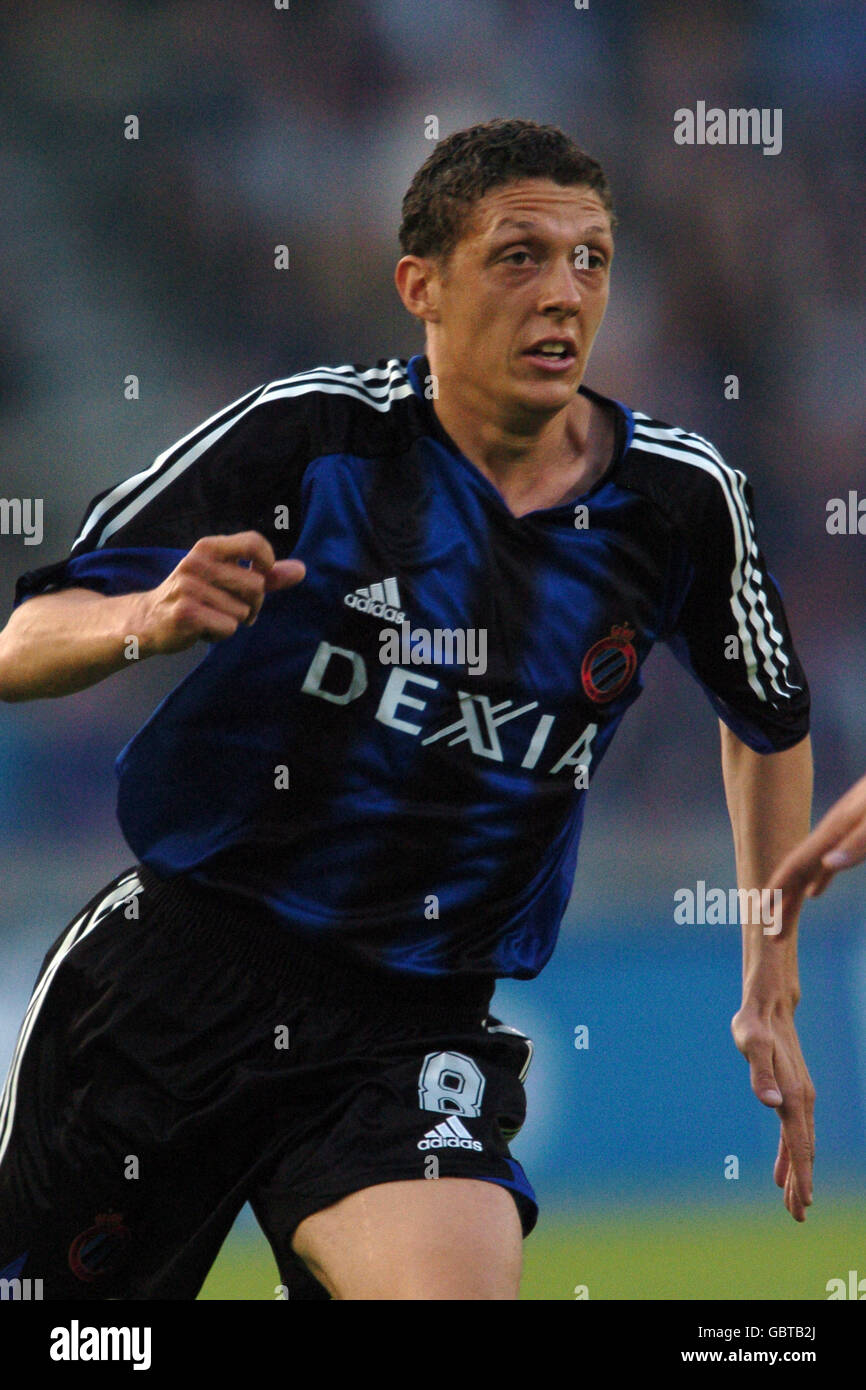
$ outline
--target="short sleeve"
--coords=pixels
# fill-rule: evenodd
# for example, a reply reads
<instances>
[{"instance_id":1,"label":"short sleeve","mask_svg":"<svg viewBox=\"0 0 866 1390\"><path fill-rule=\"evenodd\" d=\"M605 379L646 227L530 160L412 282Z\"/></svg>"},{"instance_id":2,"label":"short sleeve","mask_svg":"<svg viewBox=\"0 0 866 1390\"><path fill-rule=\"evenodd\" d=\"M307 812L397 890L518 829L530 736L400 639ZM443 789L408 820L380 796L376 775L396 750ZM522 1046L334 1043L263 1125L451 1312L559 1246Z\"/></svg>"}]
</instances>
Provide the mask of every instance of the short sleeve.
<instances>
[{"instance_id":1,"label":"short sleeve","mask_svg":"<svg viewBox=\"0 0 866 1390\"><path fill-rule=\"evenodd\" d=\"M168 576L192 546L204 536L255 529L269 537L279 559L289 553L297 535L296 485L304 454L304 431L283 401L270 399L263 385L217 413L158 456L150 467L107 489L90 502L67 558L21 575L16 585L14 606L38 595L80 585L110 596L154 588ZM275 533L275 507L281 503L293 522Z\"/></svg>"},{"instance_id":2,"label":"short sleeve","mask_svg":"<svg viewBox=\"0 0 866 1390\"><path fill-rule=\"evenodd\" d=\"M719 717L748 746L760 753L779 752L800 742L809 732L810 695L806 678L795 649L780 591L768 569L756 537L752 489L744 475L719 461L701 478L700 505L690 507L684 538L689 553L691 577L675 625L666 640L676 657L704 689Z\"/></svg>"}]
</instances>

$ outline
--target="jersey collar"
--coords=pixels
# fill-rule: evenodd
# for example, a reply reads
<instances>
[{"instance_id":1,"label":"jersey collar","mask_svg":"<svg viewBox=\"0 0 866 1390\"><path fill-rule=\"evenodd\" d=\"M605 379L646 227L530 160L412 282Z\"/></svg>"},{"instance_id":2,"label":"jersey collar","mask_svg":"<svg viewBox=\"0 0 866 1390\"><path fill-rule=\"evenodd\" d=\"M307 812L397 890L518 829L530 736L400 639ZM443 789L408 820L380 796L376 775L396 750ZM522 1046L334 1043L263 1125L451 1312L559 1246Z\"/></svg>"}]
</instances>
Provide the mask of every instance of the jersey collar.
<instances>
[{"instance_id":1,"label":"jersey collar","mask_svg":"<svg viewBox=\"0 0 866 1390\"><path fill-rule=\"evenodd\" d=\"M622 403L581 384L577 389L580 393L599 403L613 405L616 417L614 450L610 463L601 476L584 496L590 496L610 480L631 445L634 432L634 419L632 411ZM427 427L427 432L459 459L464 459L462 453L440 423L431 400L425 393L430 377L429 362L425 354L416 354L407 363L407 374L414 393L421 405ZM470 461L466 461L484 482L489 482ZM571 509L578 499L572 499L567 503L561 505Z\"/></svg>"}]
</instances>

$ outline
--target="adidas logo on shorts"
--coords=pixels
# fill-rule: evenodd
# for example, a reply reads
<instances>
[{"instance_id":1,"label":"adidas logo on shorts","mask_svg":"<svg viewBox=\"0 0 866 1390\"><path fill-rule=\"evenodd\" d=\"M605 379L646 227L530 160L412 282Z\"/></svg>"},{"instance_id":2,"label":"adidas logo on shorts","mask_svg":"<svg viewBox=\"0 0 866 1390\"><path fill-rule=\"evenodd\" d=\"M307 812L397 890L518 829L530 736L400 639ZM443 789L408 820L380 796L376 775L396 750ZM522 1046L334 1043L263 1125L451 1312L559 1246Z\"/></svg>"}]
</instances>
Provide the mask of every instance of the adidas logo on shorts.
<instances>
[{"instance_id":1,"label":"adidas logo on shorts","mask_svg":"<svg viewBox=\"0 0 866 1390\"><path fill-rule=\"evenodd\" d=\"M401 623L405 621L405 614L401 609L401 602L396 577L390 577L381 582L374 583L367 587L360 587L344 596L344 603L348 606L393 623Z\"/></svg>"},{"instance_id":2,"label":"adidas logo on shorts","mask_svg":"<svg viewBox=\"0 0 866 1390\"><path fill-rule=\"evenodd\" d=\"M416 1146L421 1150L426 1150L446 1147L469 1149L481 1152L484 1147L480 1141L472 1139L467 1129L455 1115L448 1120L441 1123L426 1133Z\"/></svg>"}]
</instances>

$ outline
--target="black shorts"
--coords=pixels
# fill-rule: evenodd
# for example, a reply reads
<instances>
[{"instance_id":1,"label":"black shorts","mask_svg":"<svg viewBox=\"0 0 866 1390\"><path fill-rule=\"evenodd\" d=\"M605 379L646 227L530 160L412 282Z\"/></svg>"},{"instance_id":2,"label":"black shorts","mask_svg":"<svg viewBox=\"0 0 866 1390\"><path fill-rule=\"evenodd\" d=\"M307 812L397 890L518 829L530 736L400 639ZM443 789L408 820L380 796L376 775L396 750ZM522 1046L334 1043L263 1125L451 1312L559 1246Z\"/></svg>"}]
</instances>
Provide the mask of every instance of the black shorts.
<instances>
[{"instance_id":1,"label":"black shorts","mask_svg":"<svg viewBox=\"0 0 866 1390\"><path fill-rule=\"evenodd\" d=\"M405 980L329 955L298 940L262 910L186 880L163 881L140 864L126 871L93 898L47 953L25 1017L0 1105L0 1278L41 1279L43 1299L194 1299L241 1207L248 1200L271 1246L289 1298L328 1296L290 1248L295 1228L305 1217L364 1187L396 1180L459 1176L500 1183L514 1195L525 1236L538 1219L534 1192L507 1145L526 1115L523 1082L533 1047L526 1036L488 1016L493 979Z\"/></svg>"}]
</instances>

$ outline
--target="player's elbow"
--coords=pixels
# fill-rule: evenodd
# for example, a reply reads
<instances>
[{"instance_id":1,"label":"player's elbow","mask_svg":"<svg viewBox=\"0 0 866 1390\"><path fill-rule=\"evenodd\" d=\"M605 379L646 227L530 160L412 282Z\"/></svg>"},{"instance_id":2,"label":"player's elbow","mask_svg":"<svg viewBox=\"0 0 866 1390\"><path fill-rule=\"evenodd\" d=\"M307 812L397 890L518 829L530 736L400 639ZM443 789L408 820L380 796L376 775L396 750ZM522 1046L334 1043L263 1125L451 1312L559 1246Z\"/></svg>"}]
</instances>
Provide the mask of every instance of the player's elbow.
<instances>
[{"instance_id":1,"label":"player's elbow","mask_svg":"<svg viewBox=\"0 0 866 1390\"><path fill-rule=\"evenodd\" d=\"M18 703L27 699L27 693L16 683L13 673L8 672L0 660L0 701L7 703Z\"/></svg>"},{"instance_id":2,"label":"player's elbow","mask_svg":"<svg viewBox=\"0 0 866 1390\"><path fill-rule=\"evenodd\" d=\"M11 703L21 702L33 697L24 678L24 659L19 645L14 639L7 626L0 634L0 701Z\"/></svg>"}]
</instances>

